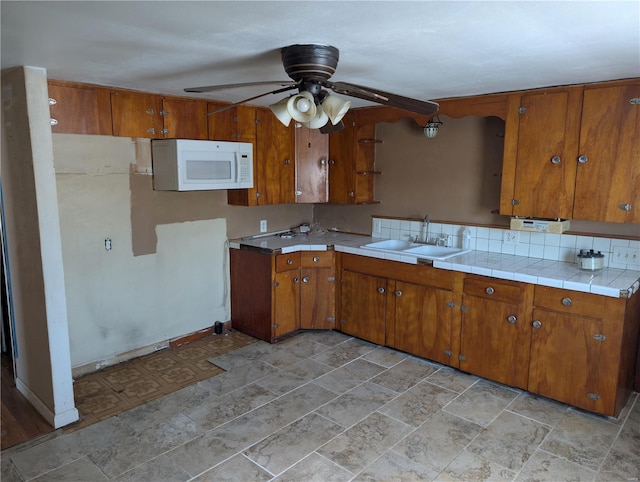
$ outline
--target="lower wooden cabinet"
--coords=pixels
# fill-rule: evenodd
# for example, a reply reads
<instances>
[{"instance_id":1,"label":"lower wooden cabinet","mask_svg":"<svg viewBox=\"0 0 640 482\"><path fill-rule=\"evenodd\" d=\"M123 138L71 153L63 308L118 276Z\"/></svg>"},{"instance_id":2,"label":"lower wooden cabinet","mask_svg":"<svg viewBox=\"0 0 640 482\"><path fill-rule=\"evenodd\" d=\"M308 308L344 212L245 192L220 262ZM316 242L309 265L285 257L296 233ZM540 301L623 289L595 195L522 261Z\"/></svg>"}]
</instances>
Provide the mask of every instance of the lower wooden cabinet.
<instances>
[{"instance_id":1,"label":"lower wooden cabinet","mask_svg":"<svg viewBox=\"0 0 640 482\"><path fill-rule=\"evenodd\" d=\"M275 342L282 337L301 329L330 329L334 328L335 310L335 282L334 251L317 252L313 251L273 255L248 250L230 249L231 302L231 314L232 326L242 332L268 342Z\"/></svg>"},{"instance_id":2,"label":"lower wooden cabinet","mask_svg":"<svg viewBox=\"0 0 640 482\"><path fill-rule=\"evenodd\" d=\"M340 320L340 328L342 332L382 345L386 345L386 321L387 283L386 279L350 271L343 270L341 279L342 305Z\"/></svg>"},{"instance_id":3,"label":"lower wooden cabinet","mask_svg":"<svg viewBox=\"0 0 640 482\"><path fill-rule=\"evenodd\" d=\"M473 374L509 385L526 389L527 385L531 329L529 321L533 285L467 274L464 281L464 293L461 311L461 332L460 369Z\"/></svg>"}]
</instances>

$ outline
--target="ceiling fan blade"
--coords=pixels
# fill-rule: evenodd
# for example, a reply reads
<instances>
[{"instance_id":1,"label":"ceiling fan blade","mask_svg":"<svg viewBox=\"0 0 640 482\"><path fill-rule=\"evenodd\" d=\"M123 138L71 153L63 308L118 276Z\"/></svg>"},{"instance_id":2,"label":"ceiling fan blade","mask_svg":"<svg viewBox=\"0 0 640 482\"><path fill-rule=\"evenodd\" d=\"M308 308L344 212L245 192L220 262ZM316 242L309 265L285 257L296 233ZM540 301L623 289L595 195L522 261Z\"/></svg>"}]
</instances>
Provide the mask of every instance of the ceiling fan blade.
<instances>
[{"instance_id":1,"label":"ceiling fan blade","mask_svg":"<svg viewBox=\"0 0 640 482\"><path fill-rule=\"evenodd\" d=\"M263 81L259 82L240 83L220 85L185 88L184 91L187 92L191 92L202 93L214 91L223 90L246 87L251 87L265 85L297 86L299 82L289 81Z\"/></svg>"},{"instance_id":2,"label":"ceiling fan blade","mask_svg":"<svg viewBox=\"0 0 640 482\"><path fill-rule=\"evenodd\" d=\"M213 111L207 113L207 115L210 115L225 111L232 108L245 103L271 94L275 94L291 90L297 88L297 82L295 85L289 86L279 89L261 94L248 98L242 100L231 104L226 105Z\"/></svg>"},{"instance_id":3,"label":"ceiling fan blade","mask_svg":"<svg viewBox=\"0 0 640 482\"><path fill-rule=\"evenodd\" d=\"M423 115L431 115L437 113L439 108L438 103L430 101L424 101L386 92L371 88L343 82L335 82L323 81L321 84L337 93L350 96L390 106Z\"/></svg>"}]
</instances>

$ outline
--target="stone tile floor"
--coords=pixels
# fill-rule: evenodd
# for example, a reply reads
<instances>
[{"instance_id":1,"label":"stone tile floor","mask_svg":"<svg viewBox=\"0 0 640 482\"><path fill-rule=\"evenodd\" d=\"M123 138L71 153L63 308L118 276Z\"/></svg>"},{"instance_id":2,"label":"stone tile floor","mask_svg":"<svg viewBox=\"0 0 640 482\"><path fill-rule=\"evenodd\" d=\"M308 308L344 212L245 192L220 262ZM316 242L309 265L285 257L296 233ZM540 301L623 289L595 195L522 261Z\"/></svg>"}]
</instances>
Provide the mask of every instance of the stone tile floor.
<instances>
[{"instance_id":1,"label":"stone tile floor","mask_svg":"<svg viewBox=\"0 0 640 482\"><path fill-rule=\"evenodd\" d=\"M596 416L567 406L335 332L306 332L273 346L259 341L211 359L224 373L82 429L66 433L59 431L1 452L1 478L3 482L24 480L133 481L259 481L438 480L635 481L640 475L640 401L635 393L618 419Z\"/></svg>"}]
</instances>

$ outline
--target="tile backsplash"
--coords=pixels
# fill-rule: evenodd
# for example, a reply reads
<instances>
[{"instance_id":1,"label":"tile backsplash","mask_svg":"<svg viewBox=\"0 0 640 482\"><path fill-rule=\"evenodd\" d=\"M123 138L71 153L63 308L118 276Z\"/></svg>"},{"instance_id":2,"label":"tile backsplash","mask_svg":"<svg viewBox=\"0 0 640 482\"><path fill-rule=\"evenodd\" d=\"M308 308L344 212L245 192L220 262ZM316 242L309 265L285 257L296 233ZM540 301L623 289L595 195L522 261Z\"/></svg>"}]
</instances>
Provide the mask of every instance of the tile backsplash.
<instances>
[{"instance_id":1,"label":"tile backsplash","mask_svg":"<svg viewBox=\"0 0 640 482\"><path fill-rule=\"evenodd\" d=\"M575 263L580 249L600 251L605 255L605 267L627 269L640 271L640 266L636 264L629 264L615 260L613 254L616 247L632 248L640 251L640 241L634 240L566 234L558 234L538 232L514 231L504 228L493 228L431 222L429 226L429 234L431 238L444 234L449 235L449 246L462 247L462 230L467 227L471 232L471 249L490 252ZM418 237L424 239L424 223L419 221L372 217L372 237L387 239L406 239ZM513 233L519 238L517 244L504 243L505 233Z\"/></svg>"}]
</instances>

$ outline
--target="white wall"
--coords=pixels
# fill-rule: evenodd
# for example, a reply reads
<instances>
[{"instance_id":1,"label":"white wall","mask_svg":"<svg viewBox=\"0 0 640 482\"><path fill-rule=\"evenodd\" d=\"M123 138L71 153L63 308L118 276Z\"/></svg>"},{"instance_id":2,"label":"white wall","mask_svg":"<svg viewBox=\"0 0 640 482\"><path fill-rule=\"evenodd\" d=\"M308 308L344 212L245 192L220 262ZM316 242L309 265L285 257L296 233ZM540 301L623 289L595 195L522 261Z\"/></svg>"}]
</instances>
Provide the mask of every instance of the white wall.
<instances>
[{"instance_id":1,"label":"white wall","mask_svg":"<svg viewBox=\"0 0 640 482\"><path fill-rule=\"evenodd\" d=\"M212 326L217 320L224 321L230 319L226 241L226 220L222 218L160 225L156 226L157 244L155 253L134 257L132 244L130 165L136 162L136 142L129 138L90 136L56 136L54 140L54 148L68 312L72 365L101 364L120 354ZM111 239L112 250L105 250L105 238Z\"/></svg>"}]
</instances>

